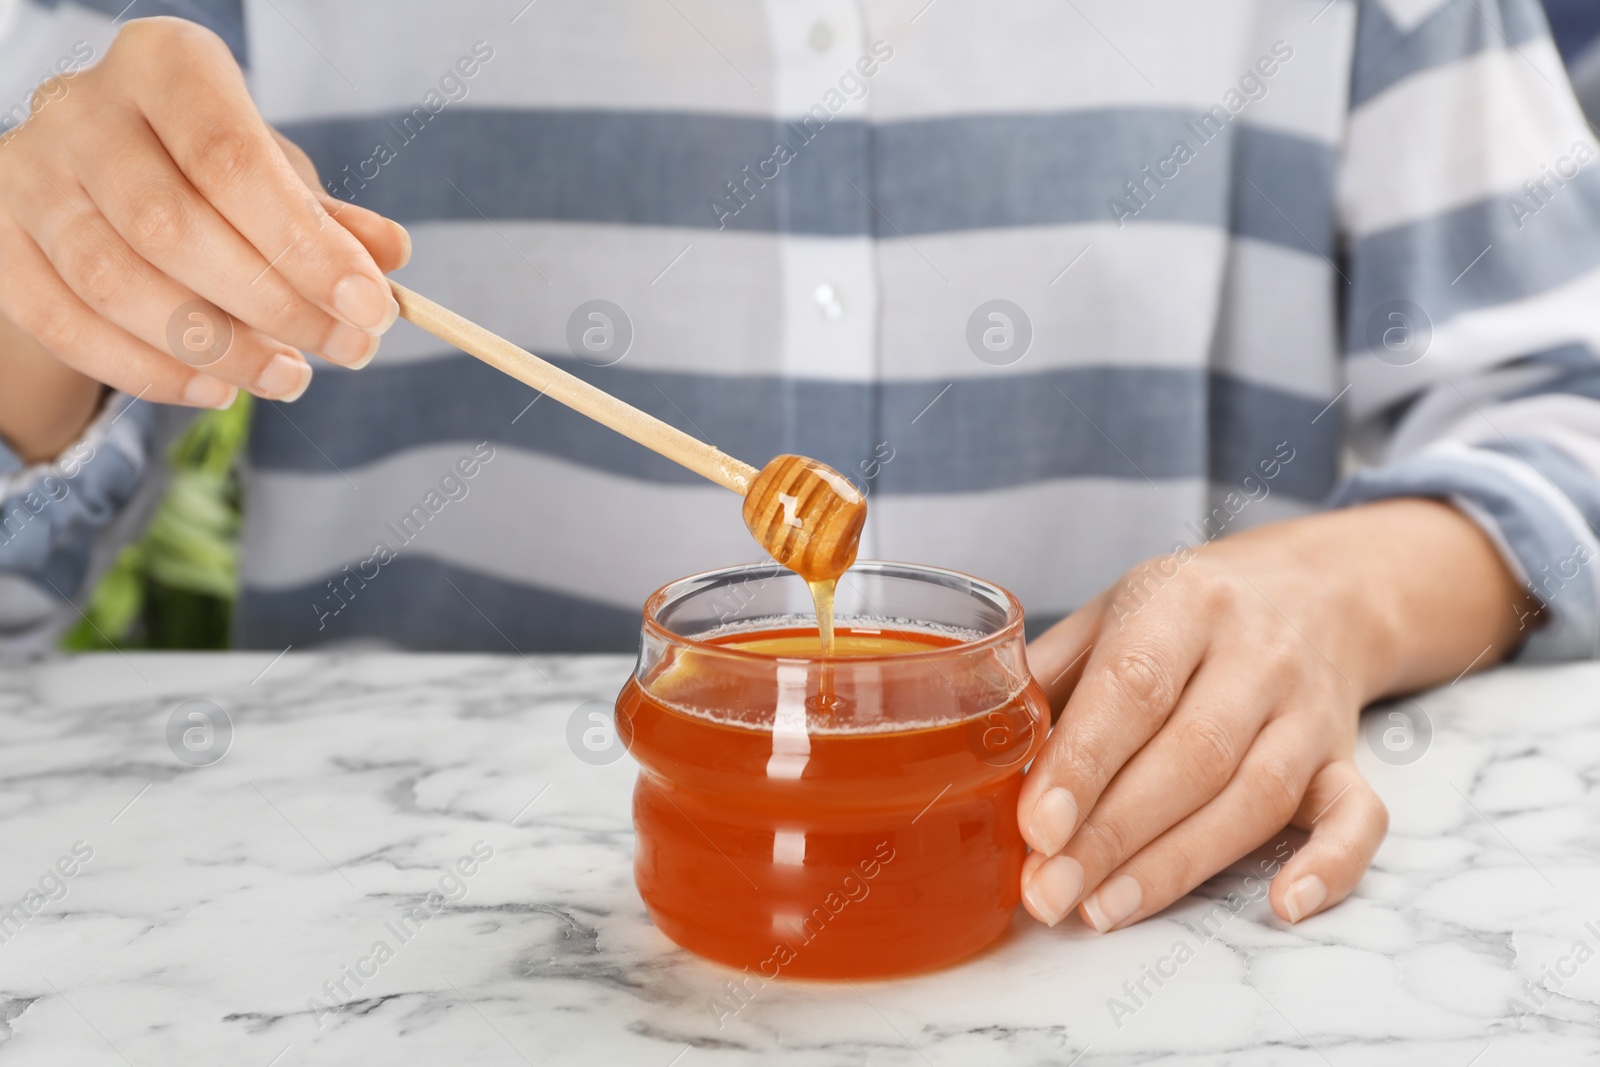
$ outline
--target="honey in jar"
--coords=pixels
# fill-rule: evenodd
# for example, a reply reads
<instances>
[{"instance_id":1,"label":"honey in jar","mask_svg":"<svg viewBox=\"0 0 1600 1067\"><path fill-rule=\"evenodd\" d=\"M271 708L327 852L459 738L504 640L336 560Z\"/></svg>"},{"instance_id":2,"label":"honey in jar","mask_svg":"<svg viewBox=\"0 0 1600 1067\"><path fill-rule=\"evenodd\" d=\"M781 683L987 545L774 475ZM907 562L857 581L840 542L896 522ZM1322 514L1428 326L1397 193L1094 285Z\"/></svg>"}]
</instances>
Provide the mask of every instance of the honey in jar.
<instances>
[{"instance_id":1,"label":"honey in jar","mask_svg":"<svg viewBox=\"0 0 1600 1067\"><path fill-rule=\"evenodd\" d=\"M771 564L714 572L668 585L647 602L640 661L617 702L617 729L641 768L634 799L637 885L657 927L680 946L760 977L883 977L947 965L979 951L1007 929L1017 906L1024 848L1015 811L1023 768L1043 743L1048 720L1046 699L1025 668L1020 605L1000 588L953 572L910 565L862 562L841 580L832 655L824 657L805 582Z\"/></svg>"}]
</instances>

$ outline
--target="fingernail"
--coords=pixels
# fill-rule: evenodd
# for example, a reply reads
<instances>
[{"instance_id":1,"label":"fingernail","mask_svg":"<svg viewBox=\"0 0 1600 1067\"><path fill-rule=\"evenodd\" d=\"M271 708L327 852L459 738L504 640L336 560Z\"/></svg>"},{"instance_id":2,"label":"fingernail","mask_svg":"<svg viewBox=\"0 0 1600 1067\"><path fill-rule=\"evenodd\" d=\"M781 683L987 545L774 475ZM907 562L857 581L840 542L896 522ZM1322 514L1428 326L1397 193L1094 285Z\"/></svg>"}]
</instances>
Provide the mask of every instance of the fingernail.
<instances>
[{"instance_id":1,"label":"fingernail","mask_svg":"<svg viewBox=\"0 0 1600 1067\"><path fill-rule=\"evenodd\" d=\"M1061 787L1052 787L1036 802L1025 829L1025 835L1031 848L1051 856L1063 848L1076 828L1079 810L1075 799L1070 792Z\"/></svg>"},{"instance_id":2,"label":"fingernail","mask_svg":"<svg viewBox=\"0 0 1600 1067\"><path fill-rule=\"evenodd\" d=\"M342 279L333 290L333 306L351 325L369 332L381 332L386 323L392 324L391 307L394 301L388 287L362 274L351 274ZM399 313L396 305L394 313Z\"/></svg>"},{"instance_id":3,"label":"fingernail","mask_svg":"<svg viewBox=\"0 0 1600 1067\"><path fill-rule=\"evenodd\" d=\"M225 409L230 407L238 391L236 387L214 378L202 375L195 375L185 386L182 394L185 403L193 406L214 409Z\"/></svg>"},{"instance_id":4,"label":"fingernail","mask_svg":"<svg viewBox=\"0 0 1600 1067\"><path fill-rule=\"evenodd\" d=\"M312 376L311 366L303 360L281 353L274 356L257 378L255 384L256 391L271 399L292 402L299 399L309 386Z\"/></svg>"},{"instance_id":5,"label":"fingernail","mask_svg":"<svg viewBox=\"0 0 1600 1067\"><path fill-rule=\"evenodd\" d=\"M370 364L380 348L380 339L376 334L370 337L369 347L360 359L347 365L350 370L359 370Z\"/></svg>"},{"instance_id":6,"label":"fingernail","mask_svg":"<svg viewBox=\"0 0 1600 1067\"><path fill-rule=\"evenodd\" d=\"M1083 888L1084 872L1079 862L1068 856L1055 856L1040 866L1027 881L1022 891L1031 911L1048 925L1053 927L1066 915L1076 901Z\"/></svg>"},{"instance_id":7,"label":"fingernail","mask_svg":"<svg viewBox=\"0 0 1600 1067\"><path fill-rule=\"evenodd\" d=\"M333 361L356 370L365 365L377 351L379 343L378 335L343 325L337 325L323 348L323 354Z\"/></svg>"},{"instance_id":8,"label":"fingernail","mask_svg":"<svg viewBox=\"0 0 1600 1067\"><path fill-rule=\"evenodd\" d=\"M1301 878L1291 885L1285 896L1285 905L1290 923L1297 923L1312 913L1324 903L1327 898L1327 889L1323 881L1314 875Z\"/></svg>"},{"instance_id":9,"label":"fingernail","mask_svg":"<svg viewBox=\"0 0 1600 1067\"><path fill-rule=\"evenodd\" d=\"M411 260L413 247L411 237L408 231L401 224L395 223L395 227L402 241L402 255L397 269L405 267Z\"/></svg>"},{"instance_id":10,"label":"fingernail","mask_svg":"<svg viewBox=\"0 0 1600 1067\"><path fill-rule=\"evenodd\" d=\"M383 321L376 333L381 334L386 333L398 319L400 314L400 306L391 291L388 296L387 310Z\"/></svg>"},{"instance_id":11,"label":"fingernail","mask_svg":"<svg viewBox=\"0 0 1600 1067\"><path fill-rule=\"evenodd\" d=\"M1087 921L1100 933L1108 932L1137 911L1142 903L1142 887L1132 876L1122 875L1108 881L1092 896L1083 902L1082 910Z\"/></svg>"}]
</instances>

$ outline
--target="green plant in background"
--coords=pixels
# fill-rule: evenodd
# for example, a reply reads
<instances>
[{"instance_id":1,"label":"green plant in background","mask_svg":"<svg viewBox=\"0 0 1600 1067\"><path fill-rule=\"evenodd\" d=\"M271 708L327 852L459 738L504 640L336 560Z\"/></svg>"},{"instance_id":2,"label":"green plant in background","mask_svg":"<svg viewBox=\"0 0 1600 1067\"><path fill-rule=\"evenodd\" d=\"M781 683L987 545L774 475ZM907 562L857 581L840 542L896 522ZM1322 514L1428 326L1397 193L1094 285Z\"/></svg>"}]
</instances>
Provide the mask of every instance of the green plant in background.
<instances>
[{"instance_id":1,"label":"green plant in background","mask_svg":"<svg viewBox=\"0 0 1600 1067\"><path fill-rule=\"evenodd\" d=\"M123 549L95 590L85 613L87 617L65 635L62 647L79 652L113 648L184 649L220 649L228 646L232 608L237 588L237 540L240 523L240 495L237 462L248 428L252 399L243 393L228 410L204 412L169 449L170 484L141 540Z\"/></svg>"}]
</instances>

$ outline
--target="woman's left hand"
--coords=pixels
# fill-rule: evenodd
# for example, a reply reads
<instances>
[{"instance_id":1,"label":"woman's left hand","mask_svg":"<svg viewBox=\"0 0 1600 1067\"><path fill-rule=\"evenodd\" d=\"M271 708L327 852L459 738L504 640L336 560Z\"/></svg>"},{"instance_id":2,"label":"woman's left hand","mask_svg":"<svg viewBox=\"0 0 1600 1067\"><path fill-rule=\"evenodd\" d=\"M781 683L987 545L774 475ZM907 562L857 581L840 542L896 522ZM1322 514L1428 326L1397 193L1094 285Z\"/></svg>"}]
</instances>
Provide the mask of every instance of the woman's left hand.
<instances>
[{"instance_id":1,"label":"woman's left hand","mask_svg":"<svg viewBox=\"0 0 1600 1067\"><path fill-rule=\"evenodd\" d=\"M1022 868L1023 901L1032 915L1052 926L1077 905L1085 921L1102 933L1153 915L1291 824L1310 836L1273 878L1270 903L1281 918L1294 923L1345 898L1358 883L1387 832L1387 810L1352 760L1362 706L1377 697L1449 679L1472 663L1488 665L1515 648L1523 595L1487 538L1455 509L1430 501L1402 499L1263 528L1143 564L1029 646L1030 668L1062 714L1023 786L1017 812L1022 833L1033 850Z\"/></svg>"}]
</instances>

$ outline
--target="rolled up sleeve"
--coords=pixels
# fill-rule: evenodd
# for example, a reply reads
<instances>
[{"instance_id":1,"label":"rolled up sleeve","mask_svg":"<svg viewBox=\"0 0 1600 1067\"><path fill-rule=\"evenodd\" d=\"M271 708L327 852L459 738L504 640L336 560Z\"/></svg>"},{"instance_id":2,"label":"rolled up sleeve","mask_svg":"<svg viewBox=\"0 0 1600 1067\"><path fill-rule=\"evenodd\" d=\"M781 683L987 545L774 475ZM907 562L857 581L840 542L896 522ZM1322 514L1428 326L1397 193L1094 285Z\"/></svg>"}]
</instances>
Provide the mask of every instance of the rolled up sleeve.
<instances>
[{"instance_id":1,"label":"rolled up sleeve","mask_svg":"<svg viewBox=\"0 0 1600 1067\"><path fill-rule=\"evenodd\" d=\"M1539 607L1530 612L1508 604L1527 634L1518 655L1530 661L1600 656L1600 252L1600 148L1583 118L1537 0L1488 0L1435 4L1421 20L1402 21L1385 0L1361 0L1350 117L1339 182L1341 226L1344 232L1345 342L1352 440L1364 465L1336 493L1335 504L1354 504L1400 496L1425 496L1449 501L1484 530Z\"/></svg>"},{"instance_id":2,"label":"rolled up sleeve","mask_svg":"<svg viewBox=\"0 0 1600 1067\"><path fill-rule=\"evenodd\" d=\"M79 618L79 605L89 594L94 580L121 547L137 536L160 489L161 473L156 451L176 430L173 412L114 393L84 434L50 463L26 465L0 443L0 650L16 653L44 649Z\"/></svg>"}]
</instances>

